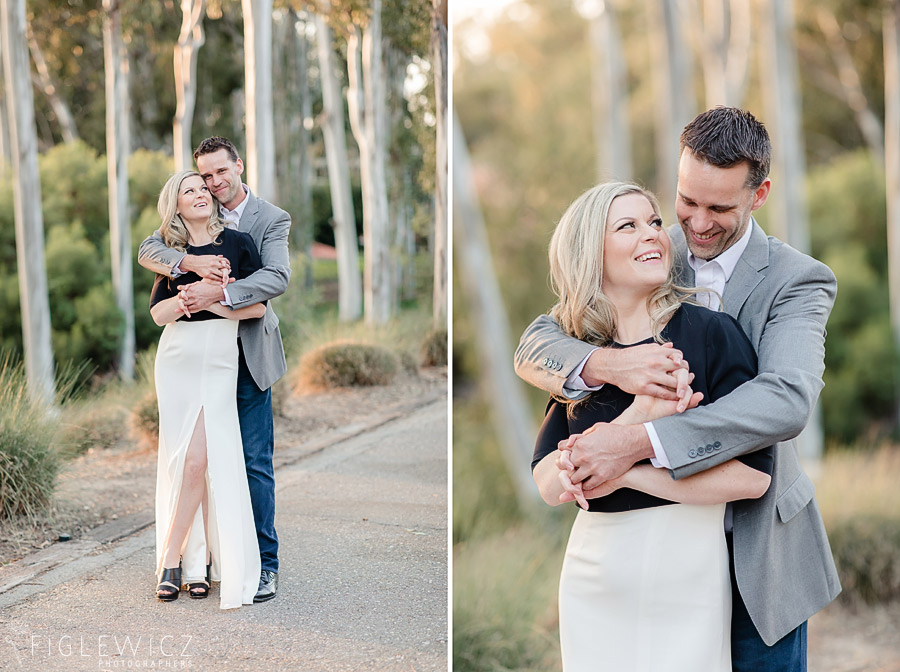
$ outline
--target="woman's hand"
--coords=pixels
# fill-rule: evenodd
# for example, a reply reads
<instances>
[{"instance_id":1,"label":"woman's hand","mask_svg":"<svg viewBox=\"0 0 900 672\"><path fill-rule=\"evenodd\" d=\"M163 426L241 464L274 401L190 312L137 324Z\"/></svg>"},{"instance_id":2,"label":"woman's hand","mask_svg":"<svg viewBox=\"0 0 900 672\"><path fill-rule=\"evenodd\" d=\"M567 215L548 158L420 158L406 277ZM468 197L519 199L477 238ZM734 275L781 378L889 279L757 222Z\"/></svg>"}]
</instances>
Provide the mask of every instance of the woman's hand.
<instances>
[{"instance_id":1,"label":"woman's hand","mask_svg":"<svg viewBox=\"0 0 900 672\"><path fill-rule=\"evenodd\" d=\"M662 399L647 395L636 395L631 405L618 417L611 422L618 424L640 424L675 414L683 411L678 408L680 402ZM694 408L703 400L703 392L691 392L685 411Z\"/></svg>"},{"instance_id":2,"label":"woman's hand","mask_svg":"<svg viewBox=\"0 0 900 672\"><path fill-rule=\"evenodd\" d=\"M571 476L575 469L574 465L571 461L571 450L565 449L560 449L557 454L556 465L559 470L559 478L564 491L558 498L561 503L572 501L577 501L581 508L587 510L588 504L583 494L581 484L572 483Z\"/></svg>"}]
</instances>

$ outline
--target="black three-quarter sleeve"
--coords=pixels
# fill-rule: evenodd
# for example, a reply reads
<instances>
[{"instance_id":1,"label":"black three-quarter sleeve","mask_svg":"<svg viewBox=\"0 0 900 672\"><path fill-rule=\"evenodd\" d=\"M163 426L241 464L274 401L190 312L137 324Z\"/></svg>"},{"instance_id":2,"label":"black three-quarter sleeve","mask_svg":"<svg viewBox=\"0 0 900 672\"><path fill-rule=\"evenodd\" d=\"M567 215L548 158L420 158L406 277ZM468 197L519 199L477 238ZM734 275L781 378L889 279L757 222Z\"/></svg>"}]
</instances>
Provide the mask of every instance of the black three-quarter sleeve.
<instances>
[{"instance_id":1,"label":"black three-quarter sleeve","mask_svg":"<svg viewBox=\"0 0 900 672\"><path fill-rule=\"evenodd\" d=\"M172 297L174 295L171 290L169 278L160 274L156 274L156 275L153 287L151 291L149 307L151 308L162 301Z\"/></svg>"},{"instance_id":2,"label":"black three-quarter sleeve","mask_svg":"<svg viewBox=\"0 0 900 672\"><path fill-rule=\"evenodd\" d=\"M707 387L710 403L729 394L739 386L755 377L757 373L757 358L752 345L736 320L726 313L716 313L709 322L706 335L706 369ZM738 460L757 470L768 474L772 473L774 457L772 446L737 457Z\"/></svg>"},{"instance_id":3,"label":"black three-quarter sleeve","mask_svg":"<svg viewBox=\"0 0 900 672\"><path fill-rule=\"evenodd\" d=\"M569 437L571 433L569 427L565 405L550 398L545 411L545 416L536 440L533 454L532 471L541 460L549 454L557 450L559 442Z\"/></svg>"}]
</instances>

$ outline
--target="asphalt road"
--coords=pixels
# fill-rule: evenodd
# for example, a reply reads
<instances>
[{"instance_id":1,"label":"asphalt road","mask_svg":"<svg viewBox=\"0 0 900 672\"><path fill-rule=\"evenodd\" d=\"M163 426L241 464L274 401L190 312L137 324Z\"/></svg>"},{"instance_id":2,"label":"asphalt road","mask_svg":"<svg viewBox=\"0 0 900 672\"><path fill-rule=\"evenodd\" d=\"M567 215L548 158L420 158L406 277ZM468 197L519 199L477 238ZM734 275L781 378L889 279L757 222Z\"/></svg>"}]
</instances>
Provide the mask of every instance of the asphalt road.
<instances>
[{"instance_id":1,"label":"asphalt road","mask_svg":"<svg viewBox=\"0 0 900 672\"><path fill-rule=\"evenodd\" d=\"M190 600L184 593L177 601L166 603L155 600L153 526L65 563L0 595L0 670L232 670L399 671L446 670L448 653L447 402L444 398L276 470L276 523L280 538L279 595L272 601L228 611L219 610L217 583L208 600Z\"/></svg>"}]
</instances>

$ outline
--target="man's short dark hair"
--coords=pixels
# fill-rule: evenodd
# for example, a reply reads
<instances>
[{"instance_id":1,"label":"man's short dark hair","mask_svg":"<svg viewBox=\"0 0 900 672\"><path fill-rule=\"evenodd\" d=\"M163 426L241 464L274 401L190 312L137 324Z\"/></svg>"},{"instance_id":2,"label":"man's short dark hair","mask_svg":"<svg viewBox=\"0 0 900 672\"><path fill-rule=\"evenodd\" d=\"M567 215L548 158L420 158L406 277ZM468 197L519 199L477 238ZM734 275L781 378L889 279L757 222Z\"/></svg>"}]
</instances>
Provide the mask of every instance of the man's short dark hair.
<instances>
[{"instance_id":1,"label":"man's short dark hair","mask_svg":"<svg viewBox=\"0 0 900 672\"><path fill-rule=\"evenodd\" d=\"M681 153L686 148L700 159L716 167L727 168L746 162L749 168L747 186L755 191L768 176L771 160L771 143L764 125L749 112L736 108L719 106L700 114L685 127L680 139Z\"/></svg>"},{"instance_id":2,"label":"man's short dark hair","mask_svg":"<svg viewBox=\"0 0 900 672\"><path fill-rule=\"evenodd\" d=\"M195 162L199 156L213 153L222 149L226 150L232 162L236 162L239 158L239 154L231 141L226 138L215 136L206 139L201 142L193 154Z\"/></svg>"}]
</instances>

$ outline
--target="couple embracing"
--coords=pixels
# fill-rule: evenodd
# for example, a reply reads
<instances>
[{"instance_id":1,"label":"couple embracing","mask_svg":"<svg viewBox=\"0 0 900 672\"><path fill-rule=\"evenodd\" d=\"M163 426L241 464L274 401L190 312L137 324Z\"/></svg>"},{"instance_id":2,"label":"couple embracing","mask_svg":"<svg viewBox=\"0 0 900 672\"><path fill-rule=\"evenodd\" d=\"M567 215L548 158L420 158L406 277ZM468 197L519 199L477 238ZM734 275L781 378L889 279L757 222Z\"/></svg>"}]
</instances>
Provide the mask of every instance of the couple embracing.
<instances>
[{"instance_id":1,"label":"couple embracing","mask_svg":"<svg viewBox=\"0 0 900 672\"><path fill-rule=\"evenodd\" d=\"M157 274L149 305L156 324L164 325L154 365L159 410L159 448L156 501L156 598L166 601L177 599L183 588L191 598L207 598L213 580L220 581L220 607L226 609L274 598L277 592L278 538L275 530L274 435L271 386L287 371L277 317L268 301L285 292L291 275L288 248L290 215L256 196L242 182L243 164L234 145L223 137L205 139L193 154L198 171L184 170L171 176L161 190L158 207L162 224L140 247L138 263Z\"/></svg>"},{"instance_id":2,"label":"couple embracing","mask_svg":"<svg viewBox=\"0 0 900 672\"><path fill-rule=\"evenodd\" d=\"M765 234L751 216L769 197L771 144L765 127L746 111L721 106L698 115L682 133L676 207L679 226L665 231L654 196L631 183L598 185L578 198L561 218L550 245L551 277L559 300L549 316L540 316L525 332L516 353L516 369L521 377L552 394L535 448L532 472L547 503L577 501L579 508L566 551L559 592L561 650L565 672L599 670L795 672L806 670L806 620L836 597L840 586L811 482L800 466L794 439L806 425L823 384L825 325L836 294L836 279L826 266Z\"/></svg>"}]
</instances>

